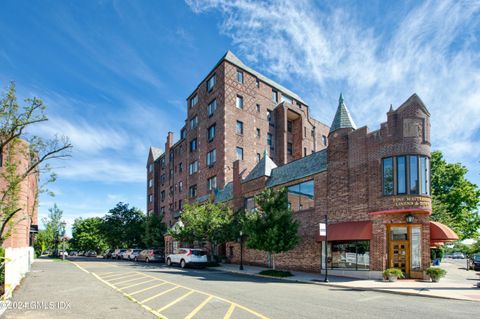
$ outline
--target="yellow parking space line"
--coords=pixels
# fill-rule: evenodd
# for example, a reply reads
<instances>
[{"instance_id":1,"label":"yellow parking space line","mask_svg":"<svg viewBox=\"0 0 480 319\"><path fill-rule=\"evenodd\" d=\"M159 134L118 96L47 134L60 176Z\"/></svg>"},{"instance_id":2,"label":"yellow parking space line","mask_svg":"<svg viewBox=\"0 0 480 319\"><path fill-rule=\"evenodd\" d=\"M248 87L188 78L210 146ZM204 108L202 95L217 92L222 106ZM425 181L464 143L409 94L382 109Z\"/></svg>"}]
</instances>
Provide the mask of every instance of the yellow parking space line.
<instances>
[{"instance_id":1,"label":"yellow parking space line","mask_svg":"<svg viewBox=\"0 0 480 319\"><path fill-rule=\"evenodd\" d=\"M151 279L146 281L145 281L131 285L124 287L118 288L121 289L126 289L137 286L143 284L148 283L156 280L152 279Z\"/></svg>"},{"instance_id":2,"label":"yellow parking space line","mask_svg":"<svg viewBox=\"0 0 480 319\"><path fill-rule=\"evenodd\" d=\"M89 271L85 269L75 262L72 262L76 267L83 271L87 273L91 273Z\"/></svg>"},{"instance_id":3,"label":"yellow parking space line","mask_svg":"<svg viewBox=\"0 0 480 319\"><path fill-rule=\"evenodd\" d=\"M129 272L125 273L117 273L101 277L102 279L107 280L111 280L111 279L116 277L119 276L119 277L124 276L128 274L132 274L134 272Z\"/></svg>"},{"instance_id":4,"label":"yellow parking space line","mask_svg":"<svg viewBox=\"0 0 480 319\"><path fill-rule=\"evenodd\" d=\"M187 319L191 319L207 304L210 300L214 298L214 296L210 295L212 296L209 296L198 306L188 315L184 318Z\"/></svg>"},{"instance_id":5,"label":"yellow parking space line","mask_svg":"<svg viewBox=\"0 0 480 319\"><path fill-rule=\"evenodd\" d=\"M131 279L121 282L114 283L117 285L126 283L131 282L136 280L145 279L142 277L136 277L132 279Z\"/></svg>"},{"instance_id":6,"label":"yellow parking space line","mask_svg":"<svg viewBox=\"0 0 480 319\"><path fill-rule=\"evenodd\" d=\"M142 292L147 291L154 288L167 284L167 283L164 282L153 286L142 289L141 290L130 293L131 296Z\"/></svg>"},{"instance_id":7,"label":"yellow parking space line","mask_svg":"<svg viewBox=\"0 0 480 319\"><path fill-rule=\"evenodd\" d=\"M231 316L235 308L235 305L233 304L231 304L224 317L224 319L230 319Z\"/></svg>"},{"instance_id":8,"label":"yellow parking space line","mask_svg":"<svg viewBox=\"0 0 480 319\"><path fill-rule=\"evenodd\" d=\"M156 311L160 313L162 312L162 311L167 309L177 303L184 299L190 295L194 293L194 291L192 290L178 298L161 308Z\"/></svg>"},{"instance_id":9,"label":"yellow parking space line","mask_svg":"<svg viewBox=\"0 0 480 319\"><path fill-rule=\"evenodd\" d=\"M179 286L175 286L175 287L169 289L158 294L152 296L148 298L141 301L140 303L142 304L149 301L154 299L158 297L168 293L176 289L180 288Z\"/></svg>"},{"instance_id":10,"label":"yellow parking space line","mask_svg":"<svg viewBox=\"0 0 480 319\"><path fill-rule=\"evenodd\" d=\"M137 276L139 275L134 273L133 274L124 276L125 277L121 277L110 279L106 279L106 281L110 282L110 283L115 281L119 281L119 282L125 279L134 277L139 278L141 278Z\"/></svg>"},{"instance_id":11,"label":"yellow parking space line","mask_svg":"<svg viewBox=\"0 0 480 319\"><path fill-rule=\"evenodd\" d=\"M235 306L236 307L246 311L259 318L264 319L269 319L268 317L264 316L253 310L236 303L226 299L218 296L214 296L215 298L219 300ZM204 295L210 296L211 294L201 291L194 289L193 289L180 285L164 280L165 282L176 286L182 288L189 290L191 290ZM156 277L151 275L145 274L143 274L144 276L154 278L158 278ZM141 275L143 273L137 272Z\"/></svg>"}]
</instances>

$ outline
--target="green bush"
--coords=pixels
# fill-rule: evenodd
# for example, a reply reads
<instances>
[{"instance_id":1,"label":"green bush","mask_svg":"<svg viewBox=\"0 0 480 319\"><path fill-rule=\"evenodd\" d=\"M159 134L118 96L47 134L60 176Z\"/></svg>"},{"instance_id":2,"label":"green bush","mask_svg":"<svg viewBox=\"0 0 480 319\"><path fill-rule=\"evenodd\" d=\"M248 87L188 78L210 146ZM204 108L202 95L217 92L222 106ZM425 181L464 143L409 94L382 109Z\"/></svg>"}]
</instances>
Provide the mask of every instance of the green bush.
<instances>
[{"instance_id":1,"label":"green bush","mask_svg":"<svg viewBox=\"0 0 480 319\"><path fill-rule=\"evenodd\" d=\"M394 276L398 278L404 278L404 274L403 273L400 269L396 268L387 268L383 273L384 278L387 279L388 279L389 276Z\"/></svg>"},{"instance_id":2,"label":"green bush","mask_svg":"<svg viewBox=\"0 0 480 319\"><path fill-rule=\"evenodd\" d=\"M5 255L5 251L3 247L0 247L0 261L2 264L2 266L0 270L0 286L3 286L5 281L5 264L4 266L5 258L4 260Z\"/></svg>"},{"instance_id":3,"label":"green bush","mask_svg":"<svg viewBox=\"0 0 480 319\"><path fill-rule=\"evenodd\" d=\"M436 249L431 249L431 259L432 261L436 259L437 258L437 254Z\"/></svg>"},{"instance_id":4,"label":"green bush","mask_svg":"<svg viewBox=\"0 0 480 319\"><path fill-rule=\"evenodd\" d=\"M294 275L292 273L288 271L270 270L263 270L265 271L261 271L259 274L267 276L278 277L289 277Z\"/></svg>"},{"instance_id":5,"label":"green bush","mask_svg":"<svg viewBox=\"0 0 480 319\"><path fill-rule=\"evenodd\" d=\"M426 270L426 274L432 278L441 278L445 277L446 273L448 273L444 269L436 267L430 267Z\"/></svg>"}]
</instances>

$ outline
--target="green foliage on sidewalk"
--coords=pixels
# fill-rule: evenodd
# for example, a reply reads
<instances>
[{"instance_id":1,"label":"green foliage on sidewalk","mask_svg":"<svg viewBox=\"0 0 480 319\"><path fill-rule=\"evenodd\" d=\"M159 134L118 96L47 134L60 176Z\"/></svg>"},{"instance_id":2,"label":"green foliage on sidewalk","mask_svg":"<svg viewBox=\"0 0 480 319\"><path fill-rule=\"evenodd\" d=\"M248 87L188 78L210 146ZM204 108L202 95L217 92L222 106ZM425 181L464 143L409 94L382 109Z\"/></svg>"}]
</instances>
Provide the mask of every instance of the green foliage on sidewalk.
<instances>
[{"instance_id":1,"label":"green foliage on sidewalk","mask_svg":"<svg viewBox=\"0 0 480 319\"><path fill-rule=\"evenodd\" d=\"M265 270L260 272L259 274L262 275L282 278L294 276L293 275L292 273L288 271L284 271L269 269L270 270Z\"/></svg>"}]
</instances>

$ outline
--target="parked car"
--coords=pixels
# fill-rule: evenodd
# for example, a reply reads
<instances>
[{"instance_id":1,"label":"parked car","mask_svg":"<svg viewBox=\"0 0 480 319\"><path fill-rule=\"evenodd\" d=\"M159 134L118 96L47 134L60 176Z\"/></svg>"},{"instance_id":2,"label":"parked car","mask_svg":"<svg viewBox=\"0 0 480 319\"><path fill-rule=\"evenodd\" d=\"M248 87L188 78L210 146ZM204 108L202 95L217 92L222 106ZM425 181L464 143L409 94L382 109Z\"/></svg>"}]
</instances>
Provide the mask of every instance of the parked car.
<instances>
[{"instance_id":1,"label":"parked car","mask_svg":"<svg viewBox=\"0 0 480 319\"><path fill-rule=\"evenodd\" d=\"M104 258L102 259L108 259L112 258L112 256L113 250L111 249L109 249L104 252L102 257Z\"/></svg>"},{"instance_id":2,"label":"parked car","mask_svg":"<svg viewBox=\"0 0 480 319\"><path fill-rule=\"evenodd\" d=\"M475 254L473 255L472 255L469 261L469 269L471 269L476 270L474 271L480 270L480 254Z\"/></svg>"},{"instance_id":3,"label":"parked car","mask_svg":"<svg viewBox=\"0 0 480 319\"><path fill-rule=\"evenodd\" d=\"M115 258L118 260L123 259L123 254L128 250L126 249L118 249L117 253L115 254Z\"/></svg>"},{"instance_id":4,"label":"parked car","mask_svg":"<svg viewBox=\"0 0 480 319\"><path fill-rule=\"evenodd\" d=\"M128 255L131 253L132 249L124 249L126 250L122 250L124 251L120 253L120 259L125 260L126 260L128 259Z\"/></svg>"},{"instance_id":5,"label":"parked car","mask_svg":"<svg viewBox=\"0 0 480 319\"><path fill-rule=\"evenodd\" d=\"M113 250L113 251L111 255L112 260L113 259L117 259L118 257L119 252L120 254L121 249L117 249Z\"/></svg>"},{"instance_id":6,"label":"parked car","mask_svg":"<svg viewBox=\"0 0 480 319\"><path fill-rule=\"evenodd\" d=\"M128 260L132 260L137 261L137 258L139 254L142 250L143 249L132 249L129 255L128 256Z\"/></svg>"},{"instance_id":7,"label":"parked car","mask_svg":"<svg viewBox=\"0 0 480 319\"><path fill-rule=\"evenodd\" d=\"M461 252L454 252L452 256L453 259L465 259L465 255Z\"/></svg>"},{"instance_id":8,"label":"parked car","mask_svg":"<svg viewBox=\"0 0 480 319\"><path fill-rule=\"evenodd\" d=\"M165 261L164 254L161 250L147 249L145 249L140 252L137 257L136 260L141 261L145 261L146 263L153 262L163 262Z\"/></svg>"},{"instance_id":9,"label":"parked car","mask_svg":"<svg viewBox=\"0 0 480 319\"><path fill-rule=\"evenodd\" d=\"M76 251L70 251L69 256L77 256L78 254L78 252Z\"/></svg>"},{"instance_id":10,"label":"parked car","mask_svg":"<svg viewBox=\"0 0 480 319\"><path fill-rule=\"evenodd\" d=\"M97 255L95 251L87 251L85 254L86 257L96 257Z\"/></svg>"},{"instance_id":11,"label":"parked car","mask_svg":"<svg viewBox=\"0 0 480 319\"><path fill-rule=\"evenodd\" d=\"M60 257L64 256L68 256L68 254L65 250L65 252L62 250L61 249L58 253L59 258Z\"/></svg>"},{"instance_id":12,"label":"parked car","mask_svg":"<svg viewBox=\"0 0 480 319\"><path fill-rule=\"evenodd\" d=\"M206 267L208 261L207 258L207 254L205 250L199 249L183 248L179 248L175 254L169 254L166 261L168 266L170 266L173 264L179 264L182 269L188 266L193 266Z\"/></svg>"}]
</instances>

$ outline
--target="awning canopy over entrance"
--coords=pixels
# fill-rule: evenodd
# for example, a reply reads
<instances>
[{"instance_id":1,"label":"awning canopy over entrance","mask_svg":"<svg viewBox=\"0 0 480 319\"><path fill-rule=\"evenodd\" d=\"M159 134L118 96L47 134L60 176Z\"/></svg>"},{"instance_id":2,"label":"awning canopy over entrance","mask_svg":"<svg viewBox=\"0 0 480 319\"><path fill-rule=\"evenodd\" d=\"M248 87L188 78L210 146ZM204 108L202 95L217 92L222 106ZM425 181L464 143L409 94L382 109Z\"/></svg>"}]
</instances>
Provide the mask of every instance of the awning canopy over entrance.
<instances>
[{"instance_id":1,"label":"awning canopy over entrance","mask_svg":"<svg viewBox=\"0 0 480 319\"><path fill-rule=\"evenodd\" d=\"M337 241L360 240L370 240L372 236L372 221L358 221L356 222L348 222L333 224L328 224L327 229L328 241ZM325 236L321 236L317 232L316 241L319 242L325 240Z\"/></svg>"},{"instance_id":2,"label":"awning canopy over entrance","mask_svg":"<svg viewBox=\"0 0 480 319\"><path fill-rule=\"evenodd\" d=\"M430 241L431 245L433 245L438 246L440 242L441 243L453 241L455 241L459 239L458 235L451 229L447 226L443 224L438 222L430 221Z\"/></svg>"}]
</instances>

